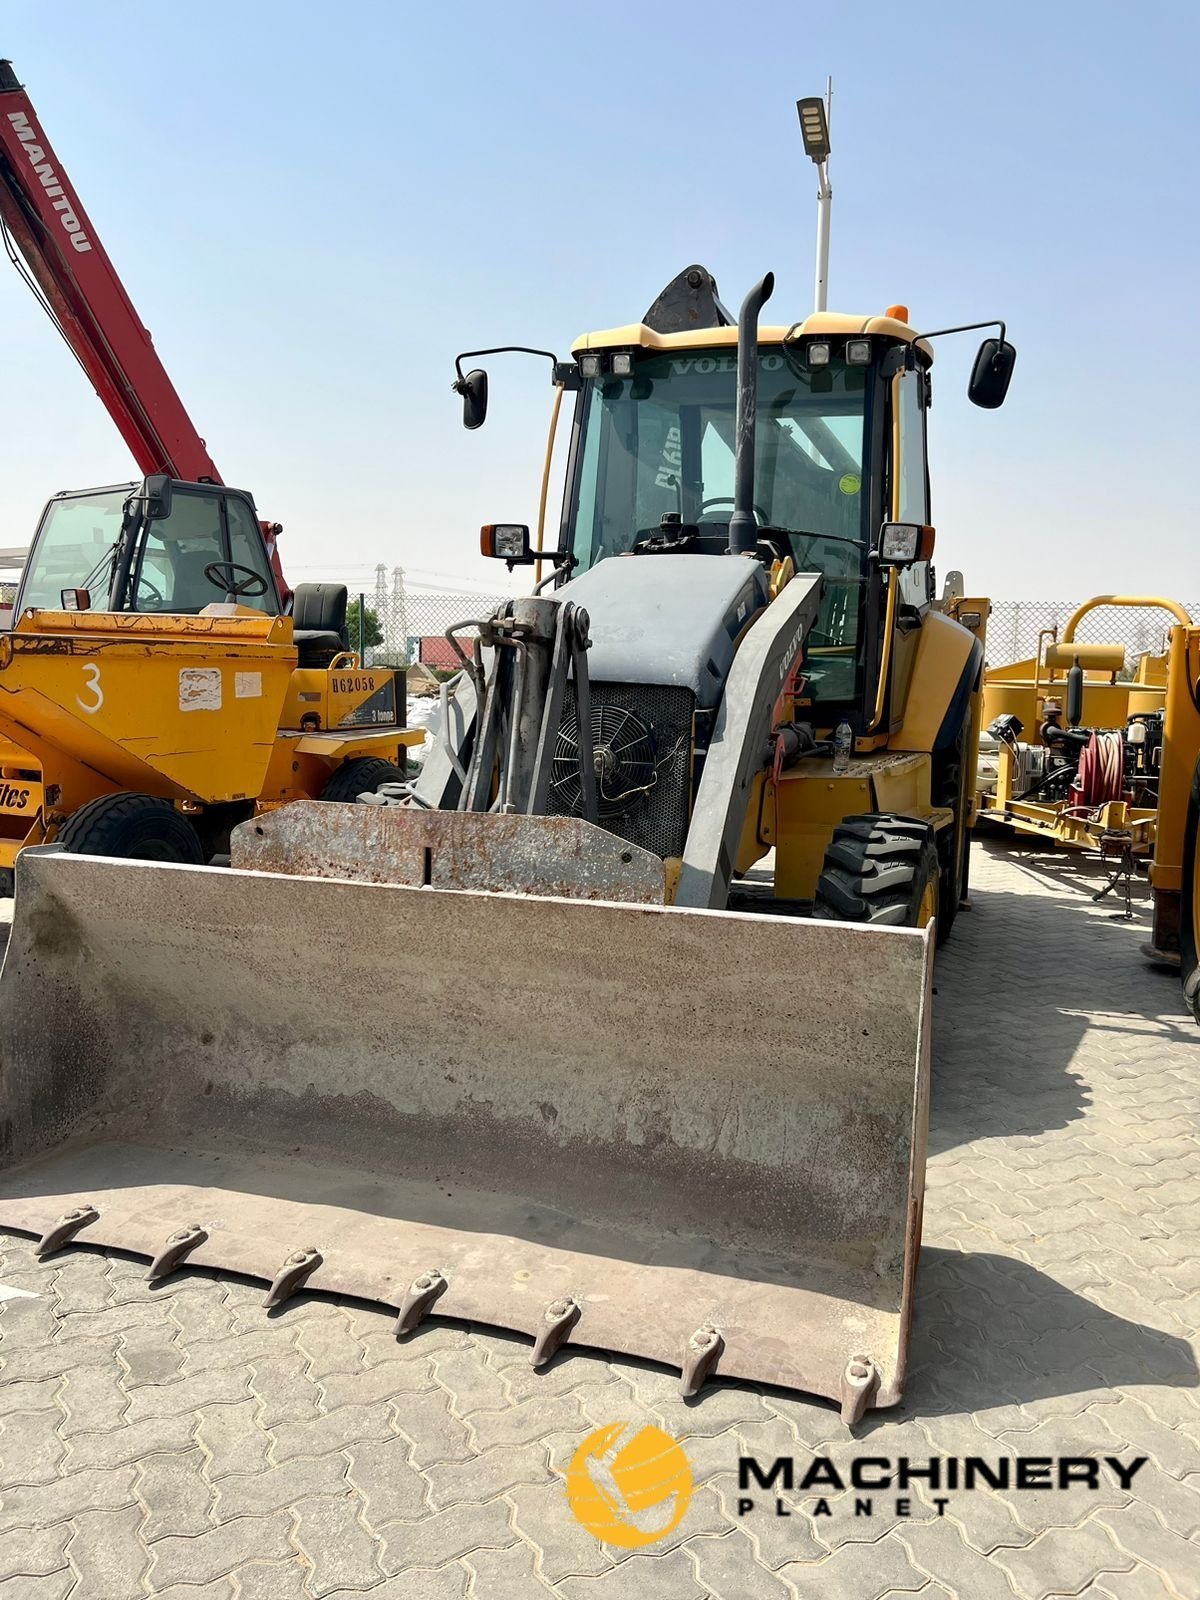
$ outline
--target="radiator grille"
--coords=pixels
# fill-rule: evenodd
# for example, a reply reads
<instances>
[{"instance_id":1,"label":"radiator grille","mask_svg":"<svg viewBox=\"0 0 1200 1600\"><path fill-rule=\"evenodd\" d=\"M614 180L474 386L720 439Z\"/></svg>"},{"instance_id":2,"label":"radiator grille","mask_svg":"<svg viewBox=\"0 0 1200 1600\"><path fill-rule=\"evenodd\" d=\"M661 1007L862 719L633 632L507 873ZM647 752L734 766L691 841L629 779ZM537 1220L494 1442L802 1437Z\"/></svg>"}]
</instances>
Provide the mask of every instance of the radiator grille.
<instances>
[{"instance_id":1,"label":"radiator grille","mask_svg":"<svg viewBox=\"0 0 1200 1600\"><path fill-rule=\"evenodd\" d=\"M598 755L599 814L601 825L629 842L665 858L681 855L690 817L693 696L689 689L595 683L591 684L593 737ZM568 692L554 758L549 814L582 816L577 759L577 727L573 698Z\"/></svg>"}]
</instances>

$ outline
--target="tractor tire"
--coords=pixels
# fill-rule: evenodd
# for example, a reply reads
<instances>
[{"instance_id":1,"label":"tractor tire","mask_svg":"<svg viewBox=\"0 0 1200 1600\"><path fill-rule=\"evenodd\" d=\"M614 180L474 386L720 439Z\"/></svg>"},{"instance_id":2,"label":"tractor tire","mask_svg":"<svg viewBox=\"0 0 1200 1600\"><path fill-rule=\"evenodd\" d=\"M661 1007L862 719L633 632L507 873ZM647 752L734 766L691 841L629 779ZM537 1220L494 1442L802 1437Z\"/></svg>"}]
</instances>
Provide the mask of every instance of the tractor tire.
<instances>
[{"instance_id":1,"label":"tractor tire","mask_svg":"<svg viewBox=\"0 0 1200 1600\"><path fill-rule=\"evenodd\" d=\"M926 926L938 913L940 870L935 831L926 823L894 815L866 814L845 819L836 829L826 852L815 895L813 913L815 919L914 928Z\"/></svg>"},{"instance_id":2,"label":"tractor tire","mask_svg":"<svg viewBox=\"0 0 1200 1600\"><path fill-rule=\"evenodd\" d=\"M966 892L967 856L971 846L971 830L965 825L970 808L966 755L971 722L967 717L951 749L934 756L931 778L931 799L934 806L950 808L954 814L954 823L936 836L941 876L937 936L939 947L948 940L956 918L960 900Z\"/></svg>"},{"instance_id":3,"label":"tractor tire","mask_svg":"<svg viewBox=\"0 0 1200 1600\"><path fill-rule=\"evenodd\" d=\"M1185 998L1196 1021L1200 1024L1200 763L1198 761L1191 789L1185 826L1180 913L1180 940L1181 974Z\"/></svg>"},{"instance_id":4,"label":"tractor tire","mask_svg":"<svg viewBox=\"0 0 1200 1600\"><path fill-rule=\"evenodd\" d=\"M333 772L321 792L320 799L327 802L355 803L359 794L367 792L374 793L384 783L406 781L406 773L395 764L384 759L375 757L360 757L346 761Z\"/></svg>"},{"instance_id":5,"label":"tractor tire","mask_svg":"<svg viewBox=\"0 0 1200 1600\"><path fill-rule=\"evenodd\" d=\"M199 865L206 859L196 828L167 800L139 793L121 792L99 797L75 811L59 829L56 842L67 852L87 855Z\"/></svg>"}]
</instances>

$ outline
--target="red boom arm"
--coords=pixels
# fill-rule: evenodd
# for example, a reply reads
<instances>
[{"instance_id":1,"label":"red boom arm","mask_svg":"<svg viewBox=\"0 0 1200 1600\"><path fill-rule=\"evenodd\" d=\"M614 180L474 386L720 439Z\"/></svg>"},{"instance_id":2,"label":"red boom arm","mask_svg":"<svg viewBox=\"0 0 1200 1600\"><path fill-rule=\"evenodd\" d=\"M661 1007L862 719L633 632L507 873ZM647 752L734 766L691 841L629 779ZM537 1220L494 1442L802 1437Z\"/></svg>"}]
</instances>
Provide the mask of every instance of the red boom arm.
<instances>
[{"instance_id":1,"label":"red boom arm","mask_svg":"<svg viewBox=\"0 0 1200 1600\"><path fill-rule=\"evenodd\" d=\"M69 344L122 435L143 475L162 473L190 482L223 482L155 350L150 335L137 314L9 62L0 60L0 220L18 250ZM277 525L265 522L261 528L284 599L291 593L283 579L276 544Z\"/></svg>"}]
</instances>

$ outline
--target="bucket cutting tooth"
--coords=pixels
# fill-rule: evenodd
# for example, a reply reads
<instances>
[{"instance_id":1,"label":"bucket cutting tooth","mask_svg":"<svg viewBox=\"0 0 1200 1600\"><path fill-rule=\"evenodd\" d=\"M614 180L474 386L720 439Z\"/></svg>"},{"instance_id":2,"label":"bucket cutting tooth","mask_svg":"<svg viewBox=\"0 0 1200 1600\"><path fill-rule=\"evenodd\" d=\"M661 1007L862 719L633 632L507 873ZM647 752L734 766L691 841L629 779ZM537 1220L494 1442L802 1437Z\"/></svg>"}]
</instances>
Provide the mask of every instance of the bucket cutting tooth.
<instances>
[{"instance_id":1,"label":"bucket cutting tooth","mask_svg":"<svg viewBox=\"0 0 1200 1600\"><path fill-rule=\"evenodd\" d=\"M841 1388L841 1420L848 1426L853 1426L860 1421L879 1388L880 1376L878 1368L869 1355L856 1355L848 1362L843 1376Z\"/></svg>"},{"instance_id":2,"label":"bucket cutting tooth","mask_svg":"<svg viewBox=\"0 0 1200 1600\"><path fill-rule=\"evenodd\" d=\"M716 1370L725 1342L719 1330L710 1325L703 1325L688 1338L681 1375L681 1393L684 1398L694 1397Z\"/></svg>"},{"instance_id":3,"label":"bucket cutting tooth","mask_svg":"<svg viewBox=\"0 0 1200 1600\"><path fill-rule=\"evenodd\" d=\"M62 1214L57 1220L40 1238L35 1248L37 1259L44 1259L71 1241L82 1229L99 1220L99 1212L94 1206L84 1203Z\"/></svg>"},{"instance_id":4,"label":"bucket cutting tooth","mask_svg":"<svg viewBox=\"0 0 1200 1600\"><path fill-rule=\"evenodd\" d=\"M146 1281L154 1281L169 1274L182 1264L190 1253L208 1239L208 1232L200 1224L190 1224L170 1235L159 1252L154 1258L146 1274Z\"/></svg>"},{"instance_id":5,"label":"bucket cutting tooth","mask_svg":"<svg viewBox=\"0 0 1200 1600\"><path fill-rule=\"evenodd\" d=\"M531 1365L536 1368L542 1367L549 1362L579 1321L582 1311L581 1304L571 1296L565 1296L550 1302L544 1310L530 1358Z\"/></svg>"},{"instance_id":6,"label":"bucket cutting tooth","mask_svg":"<svg viewBox=\"0 0 1200 1600\"><path fill-rule=\"evenodd\" d=\"M395 1335L398 1340L412 1332L428 1313L434 1303L448 1288L448 1281L438 1269L431 1269L415 1278L406 1293L399 1309L395 1326Z\"/></svg>"},{"instance_id":7,"label":"bucket cutting tooth","mask_svg":"<svg viewBox=\"0 0 1200 1600\"><path fill-rule=\"evenodd\" d=\"M270 1309L280 1305L300 1289L312 1274L323 1263L323 1256L314 1245L292 1253L285 1261L273 1280L263 1302L264 1308Z\"/></svg>"}]
</instances>

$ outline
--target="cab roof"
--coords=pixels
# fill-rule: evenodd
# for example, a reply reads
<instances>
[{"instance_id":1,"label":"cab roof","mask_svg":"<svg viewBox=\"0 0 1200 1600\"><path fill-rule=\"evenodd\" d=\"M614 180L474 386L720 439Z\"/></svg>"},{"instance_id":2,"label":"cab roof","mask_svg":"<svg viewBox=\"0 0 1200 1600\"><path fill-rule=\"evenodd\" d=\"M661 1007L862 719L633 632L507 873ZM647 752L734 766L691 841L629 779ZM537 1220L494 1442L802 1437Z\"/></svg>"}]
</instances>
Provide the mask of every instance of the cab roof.
<instances>
[{"instance_id":1,"label":"cab roof","mask_svg":"<svg viewBox=\"0 0 1200 1600\"><path fill-rule=\"evenodd\" d=\"M664 351L734 347L737 342L737 325L689 329L680 333L660 334L642 322L580 335L571 346L573 356L586 351L636 348L651 351ZM887 315L865 316L831 312L814 313L797 325L759 325L758 336L760 346L779 345L794 327L793 340L822 335L832 336L876 335L914 344L930 362L933 358L932 349L909 324Z\"/></svg>"}]
</instances>

